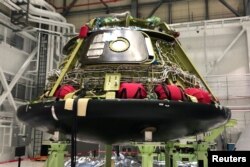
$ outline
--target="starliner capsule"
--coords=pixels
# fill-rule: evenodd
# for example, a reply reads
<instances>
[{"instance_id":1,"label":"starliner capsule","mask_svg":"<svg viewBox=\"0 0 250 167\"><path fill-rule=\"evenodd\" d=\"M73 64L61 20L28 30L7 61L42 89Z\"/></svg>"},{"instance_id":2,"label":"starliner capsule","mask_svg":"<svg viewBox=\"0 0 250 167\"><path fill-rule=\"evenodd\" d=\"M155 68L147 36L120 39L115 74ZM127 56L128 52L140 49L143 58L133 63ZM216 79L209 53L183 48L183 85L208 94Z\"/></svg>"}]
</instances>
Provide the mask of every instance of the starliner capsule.
<instances>
[{"instance_id":1,"label":"starliner capsule","mask_svg":"<svg viewBox=\"0 0 250 167\"><path fill-rule=\"evenodd\" d=\"M93 19L82 27L79 35L68 41L63 50L66 57L59 67L48 74L48 83L44 94L39 99L19 108L17 114L18 118L29 125L50 133L58 130L66 134L71 134L73 128L76 132L79 140L112 144L133 141L145 141L145 132L151 132L150 141L166 141L196 134L223 125L230 119L231 113L229 109L220 105L203 79L184 52L178 39L179 33L169 28L169 26L158 18L139 19L131 17L128 13L113 15Z\"/></svg>"}]
</instances>

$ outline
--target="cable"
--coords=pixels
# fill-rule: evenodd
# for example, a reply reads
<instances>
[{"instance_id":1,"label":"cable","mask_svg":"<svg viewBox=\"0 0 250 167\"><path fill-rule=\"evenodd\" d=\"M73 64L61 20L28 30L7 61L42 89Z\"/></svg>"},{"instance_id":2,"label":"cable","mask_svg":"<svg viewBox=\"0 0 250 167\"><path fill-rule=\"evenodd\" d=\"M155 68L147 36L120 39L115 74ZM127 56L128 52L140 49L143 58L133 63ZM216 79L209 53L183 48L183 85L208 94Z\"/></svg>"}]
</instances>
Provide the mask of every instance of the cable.
<instances>
[{"instance_id":1,"label":"cable","mask_svg":"<svg viewBox=\"0 0 250 167\"><path fill-rule=\"evenodd\" d=\"M77 147L77 140L76 142L77 134L77 103L78 99L77 97L74 101L73 108L72 123L71 141L71 167L76 167L76 163Z\"/></svg>"}]
</instances>

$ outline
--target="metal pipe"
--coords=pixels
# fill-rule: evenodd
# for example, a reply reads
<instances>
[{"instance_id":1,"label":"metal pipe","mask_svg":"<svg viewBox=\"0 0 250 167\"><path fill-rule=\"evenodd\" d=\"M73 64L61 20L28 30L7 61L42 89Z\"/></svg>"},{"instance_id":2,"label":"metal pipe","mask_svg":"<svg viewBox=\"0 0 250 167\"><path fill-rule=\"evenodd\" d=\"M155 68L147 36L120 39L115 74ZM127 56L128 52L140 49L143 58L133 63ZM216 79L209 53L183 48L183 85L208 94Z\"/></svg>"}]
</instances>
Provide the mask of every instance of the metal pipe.
<instances>
[{"instance_id":1,"label":"metal pipe","mask_svg":"<svg viewBox=\"0 0 250 167\"><path fill-rule=\"evenodd\" d=\"M100 2L93 2L91 3L87 3L74 5L71 7L78 7L89 6L103 4ZM103 2L107 3L111 3L121 1L123 0L107 0ZM64 9L63 5L62 7L58 7L54 6L56 10L57 9Z\"/></svg>"},{"instance_id":2,"label":"metal pipe","mask_svg":"<svg viewBox=\"0 0 250 167\"><path fill-rule=\"evenodd\" d=\"M55 8L51 5L45 1L43 0L30 0L30 2L31 4L43 7L51 11L56 12Z\"/></svg>"},{"instance_id":3,"label":"metal pipe","mask_svg":"<svg viewBox=\"0 0 250 167\"><path fill-rule=\"evenodd\" d=\"M13 9L17 10L21 10L21 8L10 0L2 0L4 1L8 4L12 6Z\"/></svg>"},{"instance_id":4,"label":"metal pipe","mask_svg":"<svg viewBox=\"0 0 250 167\"><path fill-rule=\"evenodd\" d=\"M40 16L47 17L52 19L59 20L63 22L66 22L66 20L63 16L58 13L45 10L34 7L32 4L29 4L29 13L32 14L38 15Z\"/></svg>"},{"instance_id":5,"label":"metal pipe","mask_svg":"<svg viewBox=\"0 0 250 167\"><path fill-rule=\"evenodd\" d=\"M58 27L62 27L68 29L69 33L70 32L69 30L71 27L72 31L71 31L74 35L75 31L75 26L72 24L60 22L48 19L40 18L35 16L29 15L29 21L33 22L40 23L48 25L53 25Z\"/></svg>"},{"instance_id":6,"label":"metal pipe","mask_svg":"<svg viewBox=\"0 0 250 167\"><path fill-rule=\"evenodd\" d=\"M15 10L15 8L9 4L7 3L3 0L1 0L0 3L2 3L10 9L13 10Z\"/></svg>"},{"instance_id":7,"label":"metal pipe","mask_svg":"<svg viewBox=\"0 0 250 167\"><path fill-rule=\"evenodd\" d=\"M63 36L63 33L50 30L47 30L39 28L34 28L30 30L26 30L26 32L41 32L47 34L49 34L57 36Z\"/></svg>"}]
</instances>

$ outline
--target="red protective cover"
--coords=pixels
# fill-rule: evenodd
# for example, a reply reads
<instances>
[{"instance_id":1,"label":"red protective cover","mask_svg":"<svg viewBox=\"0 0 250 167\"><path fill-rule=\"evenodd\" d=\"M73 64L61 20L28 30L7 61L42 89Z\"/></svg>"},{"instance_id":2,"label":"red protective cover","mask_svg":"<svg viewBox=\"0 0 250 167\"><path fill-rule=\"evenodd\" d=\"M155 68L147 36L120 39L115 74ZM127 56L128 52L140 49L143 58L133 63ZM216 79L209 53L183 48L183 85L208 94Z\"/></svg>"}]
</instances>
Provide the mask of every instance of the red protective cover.
<instances>
[{"instance_id":1,"label":"red protective cover","mask_svg":"<svg viewBox=\"0 0 250 167\"><path fill-rule=\"evenodd\" d=\"M185 88L185 93L189 95L194 96L196 97L199 103L201 103L210 104L212 101L211 94L210 96L209 92L206 91L198 88L187 88L186 90Z\"/></svg>"},{"instance_id":2,"label":"red protective cover","mask_svg":"<svg viewBox=\"0 0 250 167\"><path fill-rule=\"evenodd\" d=\"M63 85L57 89L54 95L55 97L63 99L67 94L75 91L75 88L73 86L69 85Z\"/></svg>"},{"instance_id":3,"label":"red protective cover","mask_svg":"<svg viewBox=\"0 0 250 167\"><path fill-rule=\"evenodd\" d=\"M79 35L79 38L83 38L87 37L87 32L88 34L89 30L88 26L85 25L81 27Z\"/></svg>"},{"instance_id":4,"label":"red protective cover","mask_svg":"<svg viewBox=\"0 0 250 167\"><path fill-rule=\"evenodd\" d=\"M166 85L158 84L160 85L156 85L155 89L154 89L158 97L158 99L165 99L178 101L179 100L184 100L184 94L181 89L181 88L177 87L179 86L173 85Z\"/></svg>"},{"instance_id":5,"label":"red protective cover","mask_svg":"<svg viewBox=\"0 0 250 167\"><path fill-rule=\"evenodd\" d=\"M147 93L144 87L141 83L121 83L120 88L117 93L116 96L117 98L128 99L142 99L147 97Z\"/></svg>"},{"instance_id":6,"label":"red protective cover","mask_svg":"<svg viewBox=\"0 0 250 167\"><path fill-rule=\"evenodd\" d=\"M201 90L202 93L204 98L203 97L202 103L210 104L212 102L212 98L209 92L205 91L206 90Z\"/></svg>"}]
</instances>

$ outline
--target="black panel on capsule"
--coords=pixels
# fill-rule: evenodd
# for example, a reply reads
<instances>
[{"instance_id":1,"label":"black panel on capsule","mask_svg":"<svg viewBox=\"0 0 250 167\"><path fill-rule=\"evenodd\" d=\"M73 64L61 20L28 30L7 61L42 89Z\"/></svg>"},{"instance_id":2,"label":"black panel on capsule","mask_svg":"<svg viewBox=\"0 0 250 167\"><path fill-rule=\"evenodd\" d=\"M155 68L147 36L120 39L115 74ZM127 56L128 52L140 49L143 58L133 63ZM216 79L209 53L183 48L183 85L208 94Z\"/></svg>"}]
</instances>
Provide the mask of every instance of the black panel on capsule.
<instances>
[{"instance_id":1,"label":"black panel on capsule","mask_svg":"<svg viewBox=\"0 0 250 167\"><path fill-rule=\"evenodd\" d=\"M102 31L94 32L86 39L83 51L82 51L80 56L80 60L83 65L94 64L117 63L140 63L146 61L148 58L148 53L144 37L141 32L133 30L104 30Z\"/></svg>"}]
</instances>

